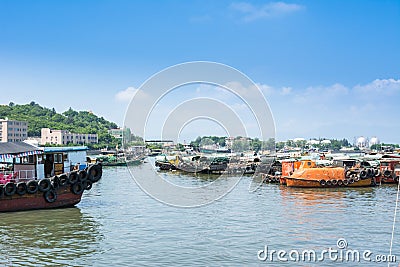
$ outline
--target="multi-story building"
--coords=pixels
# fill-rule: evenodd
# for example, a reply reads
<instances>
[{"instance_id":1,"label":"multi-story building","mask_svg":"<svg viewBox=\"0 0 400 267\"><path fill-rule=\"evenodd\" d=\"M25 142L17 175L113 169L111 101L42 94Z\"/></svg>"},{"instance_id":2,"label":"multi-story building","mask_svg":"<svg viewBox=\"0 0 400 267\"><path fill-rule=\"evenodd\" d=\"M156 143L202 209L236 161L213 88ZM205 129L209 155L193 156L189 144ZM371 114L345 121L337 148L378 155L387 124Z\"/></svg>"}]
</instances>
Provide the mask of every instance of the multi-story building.
<instances>
[{"instance_id":1,"label":"multi-story building","mask_svg":"<svg viewBox=\"0 0 400 267\"><path fill-rule=\"evenodd\" d=\"M28 133L28 123L25 121L10 120L7 118L3 119L0 119L0 142L20 142L26 140L28 136L27 131Z\"/></svg>"},{"instance_id":2,"label":"multi-story building","mask_svg":"<svg viewBox=\"0 0 400 267\"><path fill-rule=\"evenodd\" d=\"M41 144L43 145L48 144L67 145L71 143L74 144L82 144L80 145L98 143L98 135L96 134L84 134L72 133L66 130L54 130L47 128L42 128L41 131Z\"/></svg>"},{"instance_id":3,"label":"multi-story building","mask_svg":"<svg viewBox=\"0 0 400 267\"><path fill-rule=\"evenodd\" d=\"M123 128L110 129L108 132L109 134L115 138L120 140L124 139L124 143L129 143L131 140L131 133L130 129L125 127L125 128L121 129Z\"/></svg>"}]
</instances>

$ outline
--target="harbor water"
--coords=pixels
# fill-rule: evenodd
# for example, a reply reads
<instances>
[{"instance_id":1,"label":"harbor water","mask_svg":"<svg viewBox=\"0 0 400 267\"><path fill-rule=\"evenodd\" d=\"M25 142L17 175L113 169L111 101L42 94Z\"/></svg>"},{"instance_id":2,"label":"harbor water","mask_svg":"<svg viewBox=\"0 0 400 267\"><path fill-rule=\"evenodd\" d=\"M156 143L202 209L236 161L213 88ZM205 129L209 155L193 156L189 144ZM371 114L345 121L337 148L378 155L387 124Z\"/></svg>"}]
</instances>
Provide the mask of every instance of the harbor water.
<instances>
[{"instance_id":1,"label":"harbor water","mask_svg":"<svg viewBox=\"0 0 400 267\"><path fill-rule=\"evenodd\" d=\"M388 263L377 263L375 255L389 255L397 191L397 186L386 186L363 188L303 189L286 187L274 184L264 184L255 192L248 191L251 177L243 177L232 191L224 197L208 205L195 208L179 208L166 205L150 197L137 186L126 167L104 167L102 180L82 196L82 202L73 208L5 213L0 214L0 266L282 266L388 266ZM300 260L296 262L279 260L275 257L262 260L266 246L270 250L285 250L287 260L289 251L315 250L318 254L329 248L343 250L371 251L370 262L363 260L349 262L332 259L327 255L320 262ZM187 175L164 171L164 177L179 184L194 184L209 183L212 177ZM395 228L392 254L397 255L397 262L389 266L397 266L400 259L400 217ZM347 245L339 249L338 239ZM143 164L136 167L141 169Z\"/></svg>"}]
</instances>

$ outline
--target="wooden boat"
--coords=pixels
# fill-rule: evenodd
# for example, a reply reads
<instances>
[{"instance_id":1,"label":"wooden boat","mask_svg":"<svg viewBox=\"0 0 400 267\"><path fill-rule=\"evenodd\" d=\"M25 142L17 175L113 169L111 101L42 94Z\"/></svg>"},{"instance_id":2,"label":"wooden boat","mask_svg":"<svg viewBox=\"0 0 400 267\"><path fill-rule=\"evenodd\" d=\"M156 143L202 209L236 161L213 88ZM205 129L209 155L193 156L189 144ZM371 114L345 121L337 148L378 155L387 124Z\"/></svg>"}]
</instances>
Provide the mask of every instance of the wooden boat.
<instances>
[{"instance_id":1,"label":"wooden boat","mask_svg":"<svg viewBox=\"0 0 400 267\"><path fill-rule=\"evenodd\" d=\"M290 187L314 187L318 188L329 187L341 187L345 186L354 187L360 187L371 186L373 183L373 178L369 177L362 179L360 177L356 176L348 178L345 177L345 168L341 167L324 167L320 168L319 167L315 168L307 168L301 169L294 171L292 175L285 177L287 186Z\"/></svg>"},{"instance_id":2,"label":"wooden boat","mask_svg":"<svg viewBox=\"0 0 400 267\"><path fill-rule=\"evenodd\" d=\"M397 184L399 182L400 170L400 158L385 158L380 161L380 168L375 174L377 183Z\"/></svg>"},{"instance_id":3,"label":"wooden boat","mask_svg":"<svg viewBox=\"0 0 400 267\"><path fill-rule=\"evenodd\" d=\"M76 205L80 202L84 190L90 190L93 183L98 182L102 175L102 167L99 163L82 168L82 164L78 164L68 157L68 153L63 153L61 148L57 148L56 151L43 149L21 142L19 143L0 143L0 161L1 163L12 167L0 172L0 212L20 211L25 210L54 208L69 207ZM69 171L75 166L75 170ZM62 172L67 169L69 172Z\"/></svg>"}]
</instances>

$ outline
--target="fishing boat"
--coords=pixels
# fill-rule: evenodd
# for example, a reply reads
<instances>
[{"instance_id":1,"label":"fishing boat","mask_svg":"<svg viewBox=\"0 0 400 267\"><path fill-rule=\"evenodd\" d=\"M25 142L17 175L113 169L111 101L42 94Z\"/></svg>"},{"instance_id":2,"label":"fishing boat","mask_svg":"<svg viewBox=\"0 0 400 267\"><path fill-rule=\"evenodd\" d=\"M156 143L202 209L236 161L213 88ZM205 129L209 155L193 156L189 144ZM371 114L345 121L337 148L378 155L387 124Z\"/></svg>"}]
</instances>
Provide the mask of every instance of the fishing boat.
<instances>
[{"instance_id":1,"label":"fishing boat","mask_svg":"<svg viewBox=\"0 0 400 267\"><path fill-rule=\"evenodd\" d=\"M376 176L377 183L386 183L390 184L397 183L399 182L400 170L400 158L384 158L380 160L380 167L375 174Z\"/></svg>"},{"instance_id":2,"label":"fishing boat","mask_svg":"<svg viewBox=\"0 0 400 267\"><path fill-rule=\"evenodd\" d=\"M39 209L70 207L78 204L81 200L82 195L85 190L90 190L93 183L99 181L102 175L102 168L101 164L85 165L85 154L83 148L47 148L41 148L22 142L12 143L6 142L0 144L0 160L1 164L0 179L0 212L6 212Z\"/></svg>"},{"instance_id":3,"label":"fishing boat","mask_svg":"<svg viewBox=\"0 0 400 267\"><path fill-rule=\"evenodd\" d=\"M374 184L374 180L371 176L363 175L350 175L350 177L346 176L350 173L343 167L335 167L325 167L303 168L296 170L289 176L285 177L287 187L313 187L317 188L332 187L363 187L370 186Z\"/></svg>"}]
</instances>

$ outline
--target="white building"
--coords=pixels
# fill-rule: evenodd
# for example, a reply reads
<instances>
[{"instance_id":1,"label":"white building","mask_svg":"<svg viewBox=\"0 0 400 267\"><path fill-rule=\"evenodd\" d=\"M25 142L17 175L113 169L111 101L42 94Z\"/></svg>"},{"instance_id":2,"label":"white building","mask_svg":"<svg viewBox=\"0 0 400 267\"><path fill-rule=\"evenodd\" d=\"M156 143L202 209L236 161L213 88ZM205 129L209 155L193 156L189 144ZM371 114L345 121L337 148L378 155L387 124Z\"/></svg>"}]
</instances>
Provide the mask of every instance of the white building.
<instances>
[{"instance_id":1,"label":"white building","mask_svg":"<svg viewBox=\"0 0 400 267\"><path fill-rule=\"evenodd\" d=\"M67 145L71 143L74 144L91 144L98 143L98 135L96 134L84 134L72 133L66 130L54 130L47 128L42 128L41 131L41 144L43 145L48 144Z\"/></svg>"},{"instance_id":2,"label":"white building","mask_svg":"<svg viewBox=\"0 0 400 267\"><path fill-rule=\"evenodd\" d=\"M124 143L129 143L131 140L131 133L130 129L125 127L126 128L120 128L112 129L108 130L108 133L115 138L121 140L121 141L124 140Z\"/></svg>"},{"instance_id":3,"label":"white building","mask_svg":"<svg viewBox=\"0 0 400 267\"><path fill-rule=\"evenodd\" d=\"M28 136L27 137L28 126L28 122L24 121L10 120L7 118L3 119L0 119L0 142L20 142L26 140Z\"/></svg>"}]
</instances>

